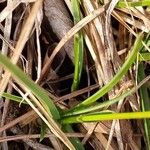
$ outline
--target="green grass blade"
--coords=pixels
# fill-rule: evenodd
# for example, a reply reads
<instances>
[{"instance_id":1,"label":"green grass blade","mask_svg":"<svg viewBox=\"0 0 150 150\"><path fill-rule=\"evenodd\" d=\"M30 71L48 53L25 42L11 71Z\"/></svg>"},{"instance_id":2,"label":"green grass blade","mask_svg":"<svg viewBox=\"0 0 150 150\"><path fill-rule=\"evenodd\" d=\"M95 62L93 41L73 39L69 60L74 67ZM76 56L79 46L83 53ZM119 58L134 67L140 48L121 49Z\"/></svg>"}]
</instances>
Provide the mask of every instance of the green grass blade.
<instances>
[{"instance_id":1,"label":"green grass blade","mask_svg":"<svg viewBox=\"0 0 150 150\"><path fill-rule=\"evenodd\" d=\"M77 116L68 117L64 118L62 118L61 123L64 124L80 123L87 122L93 122L113 120L117 119L121 120L126 119L143 119L150 118L150 111L147 111L143 112L135 112L119 113L105 113L107 114L98 112L91 114L85 114Z\"/></svg>"},{"instance_id":2,"label":"green grass blade","mask_svg":"<svg viewBox=\"0 0 150 150\"><path fill-rule=\"evenodd\" d=\"M72 85L71 90L74 91L78 88L80 82L81 76L83 65L83 36L82 31L80 31L74 35L74 56L75 54L74 58L75 56L74 61L75 67L74 72L74 76ZM81 18L80 8L78 0L73 0L71 1L73 13L74 22L75 24L79 22Z\"/></svg>"},{"instance_id":3,"label":"green grass blade","mask_svg":"<svg viewBox=\"0 0 150 150\"><path fill-rule=\"evenodd\" d=\"M120 8L131 7L135 7L142 6L142 7L146 6L150 6L150 0L141 0L141 1L127 2L127 3L124 1L119 1L116 6L116 7Z\"/></svg>"},{"instance_id":4,"label":"green grass blade","mask_svg":"<svg viewBox=\"0 0 150 150\"><path fill-rule=\"evenodd\" d=\"M74 48L75 60L75 64L74 75L72 87L71 86L71 91L73 91L77 90L80 82L82 70L83 62L83 37L81 31L75 35L74 38Z\"/></svg>"},{"instance_id":5,"label":"green grass blade","mask_svg":"<svg viewBox=\"0 0 150 150\"><path fill-rule=\"evenodd\" d=\"M59 119L60 117L59 112L56 107L52 101L47 95L45 91L39 86L32 81L23 71L13 64L12 64L8 58L0 53L0 64L11 72L12 75L14 76L23 84L36 96L41 103L45 109L49 114L50 116L52 115L55 119Z\"/></svg>"},{"instance_id":6,"label":"green grass blade","mask_svg":"<svg viewBox=\"0 0 150 150\"><path fill-rule=\"evenodd\" d=\"M20 102L24 104L28 104L27 103L26 101L21 101L24 99L22 97L14 95L7 93L3 92L5 93L0 94L1 96L7 99L20 103Z\"/></svg>"},{"instance_id":7,"label":"green grass blade","mask_svg":"<svg viewBox=\"0 0 150 150\"><path fill-rule=\"evenodd\" d=\"M94 94L85 100L81 103L79 104L74 108L64 113L69 113L67 114L80 110L82 108L84 108L93 103L103 96L105 94L111 90L122 78L126 73L134 62L137 56L138 51L141 49L142 45L142 40L143 36L141 33L136 39L135 43L134 44L132 52L130 53L127 59L119 71L108 84L107 84Z\"/></svg>"},{"instance_id":8,"label":"green grass blade","mask_svg":"<svg viewBox=\"0 0 150 150\"><path fill-rule=\"evenodd\" d=\"M79 1L77 0L71 0L72 9L74 22L75 24L79 22L81 18L80 8Z\"/></svg>"},{"instance_id":9,"label":"green grass blade","mask_svg":"<svg viewBox=\"0 0 150 150\"><path fill-rule=\"evenodd\" d=\"M87 108L82 108L78 110L71 113L67 113L67 115L65 112L63 116L66 116L64 117L69 116L76 115L90 112L95 111L99 109L101 109L105 107L109 107L109 106L114 104L125 98L131 94L131 93L135 91L135 88L131 89L130 91L130 89L120 96L110 100L108 100L102 103L97 103L90 106L85 107Z\"/></svg>"},{"instance_id":10,"label":"green grass blade","mask_svg":"<svg viewBox=\"0 0 150 150\"><path fill-rule=\"evenodd\" d=\"M148 95L148 92L147 85L143 85L140 89L139 91L140 91L141 107L141 108L143 112L148 111L150 110L150 101L149 101L150 99ZM147 149L150 150L150 119L144 119L144 128L146 140L147 145ZM144 79L145 78L144 67L143 63L140 63L138 69L138 80L140 81Z\"/></svg>"}]
</instances>

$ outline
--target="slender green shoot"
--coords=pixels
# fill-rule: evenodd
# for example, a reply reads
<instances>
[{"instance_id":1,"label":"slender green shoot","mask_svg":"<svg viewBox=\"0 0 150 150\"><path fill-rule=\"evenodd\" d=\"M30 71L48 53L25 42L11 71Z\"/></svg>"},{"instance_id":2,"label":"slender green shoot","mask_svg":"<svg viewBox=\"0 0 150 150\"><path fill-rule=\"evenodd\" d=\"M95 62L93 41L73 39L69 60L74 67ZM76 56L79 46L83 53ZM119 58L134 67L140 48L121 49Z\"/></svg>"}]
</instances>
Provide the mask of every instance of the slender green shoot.
<instances>
[{"instance_id":1,"label":"slender green shoot","mask_svg":"<svg viewBox=\"0 0 150 150\"><path fill-rule=\"evenodd\" d=\"M75 56L74 61L75 67L74 74L73 83L71 89L73 91L75 91L78 87L80 82L81 76L83 65L83 36L82 31L80 31L74 35L74 58ZM80 6L78 0L73 0L71 1L72 5L73 14L74 22L75 24L79 22L81 19Z\"/></svg>"}]
</instances>

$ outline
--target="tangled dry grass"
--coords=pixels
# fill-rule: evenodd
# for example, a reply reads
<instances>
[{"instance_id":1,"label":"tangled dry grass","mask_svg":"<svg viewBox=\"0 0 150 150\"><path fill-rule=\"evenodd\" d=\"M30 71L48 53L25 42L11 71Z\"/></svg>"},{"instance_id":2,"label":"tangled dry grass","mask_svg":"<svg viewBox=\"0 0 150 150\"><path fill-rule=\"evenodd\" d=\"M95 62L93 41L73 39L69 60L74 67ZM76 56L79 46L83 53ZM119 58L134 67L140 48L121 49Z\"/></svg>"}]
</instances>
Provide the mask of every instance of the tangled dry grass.
<instances>
[{"instance_id":1,"label":"tangled dry grass","mask_svg":"<svg viewBox=\"0 0 150 150\"><path fill-rule=\"evenodd\" d=\"M100 1L94 0L81 0L80 7L82 13L82 17L81 21L74 25L72 14L72 8L70 0L0 0L0 41L1 53L8 56L13 64L18 66L36 83L45 89L49 97L52 98L56 105L63 110L70 108L74 106L91 95L104 85L108 84L124 63L129 54L138 33L142 32L147 35L150 29L150 16L149 7L127 7L121 8L116 6L119 0L111 0L113 1L104 0L102 5ZM44 140L39 143L40 133L40 129L42 122L38 115L27 105L17 103L9 100L1 98L0 105L0 131L1 135L0 140L0 145L3 150L12 149L33 149L42 150L55 149L60 150L65 148L64 144L50 131L46 131ZM63 136L79 138L86 149L91 149L104 150L102 149L117 150L131 149L134 150L145 149L146 145L143 124L141 120L116 120L112 121L106 121L77 124L72 126L75 132L67 133ZM79 90L72 92L70 91L73 75L74 64L73 37L81 29L84 36L84 65ZM137 85L137 72L138 60L134 66L110 92L99 100L104 101L107 99L111 99L120 95L129 88ZM2 94L5 91L17 95L30 94L27 88L19 85L16 81L11 78L11 72L0 68L0 90ZM110 107L111 110L117 112L141 111L141 104L138 92L118 102ZM148 76L149 63L145 61L144 66ZM32 94L30 98L35 98ZM69 145L66 140L66 145Z\"/></svg>"}]
</instances>

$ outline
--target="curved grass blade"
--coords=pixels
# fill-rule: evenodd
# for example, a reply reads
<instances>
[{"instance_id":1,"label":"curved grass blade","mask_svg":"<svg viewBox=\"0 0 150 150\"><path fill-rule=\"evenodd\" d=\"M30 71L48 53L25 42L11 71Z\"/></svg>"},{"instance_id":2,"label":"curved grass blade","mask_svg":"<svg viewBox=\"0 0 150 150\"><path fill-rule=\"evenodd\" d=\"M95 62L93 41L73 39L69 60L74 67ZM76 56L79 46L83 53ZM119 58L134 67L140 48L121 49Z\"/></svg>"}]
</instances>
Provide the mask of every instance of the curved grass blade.
<instances>
[{"instance_id":1,"label":"curved grass blade","mask_svg":"<svg viewBox=\"0 0 150 150\"><path fill-rule=\"evenodd\" d=\"M68 114L64 113L63 117L64 115L64 117L68 116L77 115L90 112L95 111L101 109L105 107L109 107L109 106L114 104L125 98L135 91L137 89L135 88L131 89L128 89L125 93L120 96L110 100L108 100L102 103L96 103L90 106L88 106L85 108L81 108L81 109Z\"/></svg>"},{"instance_id":2,"label":"curved grass blade","mask_svg":"<svg viewBox=\"0 0 150 150\"><path fill-rule=\"evenodd\" d=\"M135 87L134 87L131 89L126 90L126 92L125 92L121 95L111 100L104 101L103 103L97 103L90 106L88 106L85 108L81 108L80 110L73 112L69 114L65 114L64 112L63 117L71 116L76 115L77 115L85 113L94 112L92 111L100 110L100 109L108 107L116 103L130 95L135 92L144 84L150 79L150 76L149 76L145 78Z\"/></svg>"},{"instance_id":3,"label":"curved grass blade","mask_svg":"<svg viewBox=\"0 0 150 150\"><path fill-rule=\"evenodd\" d=\"M54 119L59 119L60 117L59 111L58 111L56 107L52 101L47 95L45 91L38 85L33 82L22 70L15 65L11 63L11 61L5 56L0 53L0 64L8 70L10 71L13 77L27 88L36 96L42 105L43 108L45 109L46 113L42 112L45 114L46 114L48 113L48 117L47 115L45 120L45 118L42 118L45 123L47 123L48 126L51 130L69 149L74 150L75 150L74 146L72 144L68 139L65 134L66 133L63 133L58 125ZM36 109L35 106L34 108ZM43 117L42 115L41 117Z\"/></svg>"},{"instance_id":4,"label":"curved grass blade","mask_svg":"<svg viewBox=\"0 0 150 150\"><path fill-rule=\"evenodd\" d=\"M82 31L80 31L74 35L74 62L75 66L74 73L73 83L72 84L71 91L75 91L78 87L80 82L81 76L83 65L83 36ZM72 9L74 21L75 24L79 22L81 18L80 8L78 0L73 0L71 1L72 7Z\"/></svg>"},{"instance_id":5,"label":"curved grass blade","mask_svg":"<svg viewBox=\"0 0 150 150\"><path fill-rule=\"evenodd\" d=\"M142 42L143 34L139 34L137 37L135 42L133 48L132 52L130 53L127 59L119 71L108 84L107 84L94 94L85 100L81 103L76 106L72 109L71 109L66 112L65 113L69 115L70 114L81 109L81 108L85 109L84 108L93 103L103 96L105 94L111 90L122 78L126 73L134 62L137 56L138 52L142 47Z\"/></svg>"}]
</instances>

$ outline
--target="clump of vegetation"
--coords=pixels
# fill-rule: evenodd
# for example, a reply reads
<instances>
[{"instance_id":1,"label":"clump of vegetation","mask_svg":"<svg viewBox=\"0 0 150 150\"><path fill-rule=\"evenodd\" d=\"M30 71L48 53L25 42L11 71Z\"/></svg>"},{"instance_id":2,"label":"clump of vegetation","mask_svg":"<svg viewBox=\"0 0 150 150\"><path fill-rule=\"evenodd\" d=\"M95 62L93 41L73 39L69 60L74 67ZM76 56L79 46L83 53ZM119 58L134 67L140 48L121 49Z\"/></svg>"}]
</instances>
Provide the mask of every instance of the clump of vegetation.
<instances>
[{"instance_id":1,"label":"clump of vegetation","mask_svg":"<svg viewBox=\"0 0 150 150\"><path fill-rule=\"evenodd\" d=\"M1 133L0 144L2 149L21 149L58 149L93 149L122 149L150 149L150 119L149 82L150 39L150 15L149 11L150 3L148 0L115 0L111 1L105 0L94 1L88 0L24 0L20 1L14 0L2 0L0 4L1 11L0 16L0 36L1 40L0 67L0 93L1 98L0 107L1 111L0 115L1 121L0 133Z\"/></svg>"}]
</instances>

